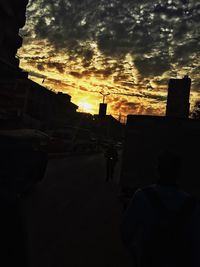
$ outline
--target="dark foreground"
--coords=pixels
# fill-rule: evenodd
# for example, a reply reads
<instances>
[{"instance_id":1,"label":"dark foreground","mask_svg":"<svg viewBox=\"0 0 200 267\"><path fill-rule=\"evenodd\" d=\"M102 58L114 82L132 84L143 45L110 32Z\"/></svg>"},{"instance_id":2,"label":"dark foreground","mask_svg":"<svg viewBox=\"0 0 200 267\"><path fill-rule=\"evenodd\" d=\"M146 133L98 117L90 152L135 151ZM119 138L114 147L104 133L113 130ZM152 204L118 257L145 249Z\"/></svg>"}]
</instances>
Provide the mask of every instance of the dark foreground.
<instances>
[{"instance_id":1,"label":"dark foreground","mask_svg":"<svg viewBox=\"0 0 200 267\"><path fill-rule=\"evenodd\" d=\"M60 267L87 266L105 267L103 266L122 267L131 266L129 257L120 239L119 228L120 219L122 212L122 207L117 195L118 191L117 182L119 178L120 162L118 164L115 179L112 184L105 183L105 162L102 154L97 155L76 156L60 159L50 159L44 180L38 185L36 190L23 202L23 211L26 216L29 242L29 258L31 267Z\"/></svg>"}]
</instances>

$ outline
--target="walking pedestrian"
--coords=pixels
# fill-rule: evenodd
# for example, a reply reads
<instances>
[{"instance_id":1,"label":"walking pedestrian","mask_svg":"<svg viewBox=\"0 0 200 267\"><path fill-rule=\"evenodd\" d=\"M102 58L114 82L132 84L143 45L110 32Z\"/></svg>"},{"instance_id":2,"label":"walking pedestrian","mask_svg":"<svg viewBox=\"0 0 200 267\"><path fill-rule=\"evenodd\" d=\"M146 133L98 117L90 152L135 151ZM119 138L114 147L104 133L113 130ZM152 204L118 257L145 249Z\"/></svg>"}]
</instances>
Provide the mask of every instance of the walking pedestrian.
<instances>
[{"instance_id":1,"label":"walking pedestrian","mask_svg":"<svg viewBox=\"0 0 200 267\"><path fill-rule=\"evenodd\" d=\"M107 182L111 180L113 180L114 173L116 162L117 164L118 158L118 154L117 150L114 145L115 144L110 144L107 149L105 153L106 163L106 182Z\"/></svg>"}]
</instances>

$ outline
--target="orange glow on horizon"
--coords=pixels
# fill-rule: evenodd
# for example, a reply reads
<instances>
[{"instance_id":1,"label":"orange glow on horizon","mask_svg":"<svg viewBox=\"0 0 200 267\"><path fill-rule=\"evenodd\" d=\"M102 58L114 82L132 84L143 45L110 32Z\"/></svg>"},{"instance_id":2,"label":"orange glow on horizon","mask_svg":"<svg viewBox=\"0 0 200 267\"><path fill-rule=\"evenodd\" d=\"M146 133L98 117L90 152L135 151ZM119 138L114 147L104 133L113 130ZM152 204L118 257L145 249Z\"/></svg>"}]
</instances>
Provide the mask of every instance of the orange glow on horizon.
<instances>
[{"instance_id":1,"label":"orange glow on horizon","mask_svg":"<svg viewBox=\"0 0 200 267\"><path fill-rule=\"evenodd\" d=\"M41 59L35 60L35 50L41 45L33 43L30 45L26 45L19 51L20 61L20 67L29 73L29 78L39 84L53 91L67 93L72 97L71 101L79 107L77 111L93 114L98 114L99 109L99 105L102 101L102 96L99 92L109 93L110 95L105 99L108 105L107 114L115 116L115 114L121 113L122 116L126 116L129 114L164 115L165 111L166 101L160 101L159 99L166 95L167 89L167 85L157 85L156 80L151 81L151 85L153 85L153 89L149 91L145 84L140 81L140 77L138 72L134 65L129 69L129 65L126 65L131 62L132 58L128 55L124 64L126 75L120 80L116 80L116 71L104 77L101 71L94 73L91 71L84 68L76 62L68 61L63 53L57 54L55 56L49 57L49 52L47 48L44 48L41 53ZM198 98L199 94L193 90L190 101L192 107ZM59 64L64 65L63 69L59 69ZM102 71L107 69L103 66L102 66ZM168 76L163 76L166 80Z\"/></svg>"},{"instance_id":2,"label":"orange glow on horizon","mask_svg":"<svg viewBox=\"0 0 200 267\"><path fill-rule=\"evenodd\" d=\"M78 111L83 112L89 113L93 113L93 105L87 102L81 101L76 104L79 106Z\"/></svg>"}]
</instances>

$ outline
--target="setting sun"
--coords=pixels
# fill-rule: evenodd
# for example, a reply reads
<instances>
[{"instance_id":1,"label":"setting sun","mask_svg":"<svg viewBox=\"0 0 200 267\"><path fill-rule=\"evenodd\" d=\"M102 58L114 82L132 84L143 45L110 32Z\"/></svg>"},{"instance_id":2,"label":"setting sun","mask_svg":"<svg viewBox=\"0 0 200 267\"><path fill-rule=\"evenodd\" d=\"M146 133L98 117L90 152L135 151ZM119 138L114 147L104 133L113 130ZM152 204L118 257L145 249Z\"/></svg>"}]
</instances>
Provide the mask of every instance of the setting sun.
<instances>
[{"instance_id":1,"label":"setting sun","mask_svg":"<svg viewBox=\"0 0 200 267\"><path fill-rule=\"evenodd\" d=\"M78 104L79 108L78 111L82 112L91 113L93 111L93 107L90 103L86 102L79 102Z\"/></svg>"}]
</instances>

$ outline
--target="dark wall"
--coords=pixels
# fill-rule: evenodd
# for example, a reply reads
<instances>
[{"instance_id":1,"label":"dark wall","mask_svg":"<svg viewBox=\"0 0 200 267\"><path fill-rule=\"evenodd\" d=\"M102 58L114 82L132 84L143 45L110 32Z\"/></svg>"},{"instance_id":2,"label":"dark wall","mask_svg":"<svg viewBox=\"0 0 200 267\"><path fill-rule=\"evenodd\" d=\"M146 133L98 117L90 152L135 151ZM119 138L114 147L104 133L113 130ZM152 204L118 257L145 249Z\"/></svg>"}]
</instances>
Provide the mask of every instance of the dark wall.
<instances>
[{"instance_id":1,"label":"dark wall","mask_svg":"<svg viewBox=\"0 0 200 267\"><path fill-rule=\"evenodd\" d=\"M150 184L156 181L157 178L156 163L158 155L165 149L169 149L181 155L183 164L182 178L179 182L182 187L187 191L200 196L200 166L199 162L200 140L200 121L188 119L176 119L164 117L142 116L128 116L125 137L125 145L123 153L123 157L121 177L120 183L122 187L129 187L136 188Z\"/></svg>"}]
</instances>

